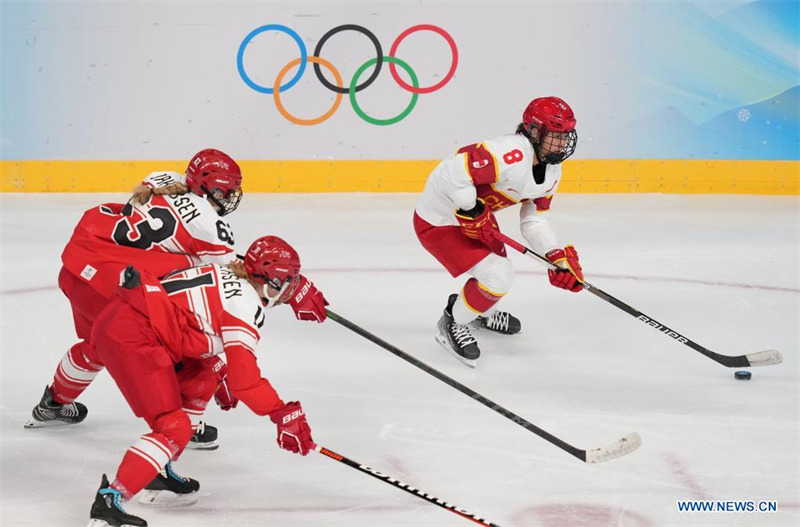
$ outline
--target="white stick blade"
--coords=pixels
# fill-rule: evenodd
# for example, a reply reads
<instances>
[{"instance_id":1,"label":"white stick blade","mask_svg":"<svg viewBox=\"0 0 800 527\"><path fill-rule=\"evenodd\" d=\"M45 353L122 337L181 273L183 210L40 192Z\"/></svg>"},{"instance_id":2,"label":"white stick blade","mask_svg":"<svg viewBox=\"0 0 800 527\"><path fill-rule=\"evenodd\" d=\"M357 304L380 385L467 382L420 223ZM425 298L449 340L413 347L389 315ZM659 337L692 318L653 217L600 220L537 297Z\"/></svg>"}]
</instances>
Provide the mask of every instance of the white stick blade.
<instances>
[{"instance_id":1,"label":"white stick blade","mask_svg":"<svg viewBox=\"0 0 800 527\"><path fill-rule=\"evenodd\" d=\"M779 364L783 362L783 358L781 354L778 350L770 349L746 355L746 357L751 366L763 366Z\"/></svg>"},{"instance_id":2,"label":"white stick blade","mask_svg":"<svg viewBox=\"0 0 800 527\"><path fill-rule=\"evenodd\" d=\"M611 444L601 448L590 450L586 452L586 463L600 463L621 457L631 453L640 447L642 443L641 437L635 432L626 436Z\"/></svg>"}]
</instances>

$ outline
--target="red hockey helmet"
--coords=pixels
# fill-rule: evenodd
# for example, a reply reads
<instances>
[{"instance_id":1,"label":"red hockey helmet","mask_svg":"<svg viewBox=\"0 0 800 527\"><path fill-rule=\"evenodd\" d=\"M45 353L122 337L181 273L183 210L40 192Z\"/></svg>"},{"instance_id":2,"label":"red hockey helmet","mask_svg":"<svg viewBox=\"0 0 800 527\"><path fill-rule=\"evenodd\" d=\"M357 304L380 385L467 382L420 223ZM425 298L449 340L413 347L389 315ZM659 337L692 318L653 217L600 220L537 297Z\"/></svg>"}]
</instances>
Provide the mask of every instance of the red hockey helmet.
<instances>
[{"instance_id":1,"label":"red hockey helmet","mask_svg":"<svg viewBox=\"0 0 800 527\"><path fill-rule=\"evenodd\" d=\"M573 154L577 143L576 120L573 112L567 103L558 97L552 96L534 99L523 112L522 123L524 131L534 147L538 158L541 162L552 164L560 163Z\"/></svg>"},{"instance_id":2,"label":"red hockey helmet","mask_svg":"<svg viewBox=\"0 0 800 527\"><path fill-rule=\"evenodd\" d=\"M242 191L241 186L242 178L239 166L232 158L223 152L215 149L205 149L195 154L190 161L186 171L186 183L190 190L197 195L204 196L211 200L216 207L219 215L224 216L235 210L238 206L242 197Z\"/></svg>"},{"instance_id":3,"label":"red hockey helmet","mask_svg":"<svg viewBox=\"0 0 800 527\"><path fill-rule=\"evenodd\" d=\"M249 277L264 288L262 296L266 301L269 307L286 302L294 293L296 286L300 283L299 276L301 266L298 254L287 242L277 236L264 236L254 241L247 250L244 259L244 267ZM270 288L275 291L270 294Z\"/></svg>"}]
</instances>

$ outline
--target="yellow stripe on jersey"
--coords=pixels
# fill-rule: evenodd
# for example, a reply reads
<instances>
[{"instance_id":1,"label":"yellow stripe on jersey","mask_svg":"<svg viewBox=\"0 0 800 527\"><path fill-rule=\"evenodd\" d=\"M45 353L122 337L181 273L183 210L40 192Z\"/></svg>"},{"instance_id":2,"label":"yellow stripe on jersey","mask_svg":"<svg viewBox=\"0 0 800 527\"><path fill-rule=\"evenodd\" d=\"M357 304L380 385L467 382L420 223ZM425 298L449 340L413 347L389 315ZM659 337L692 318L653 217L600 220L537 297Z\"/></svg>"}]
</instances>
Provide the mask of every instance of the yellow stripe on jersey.
<instances>
[{"instance_id":1,"label":"yellow stripe on jersey","mask_svg":"<svg viewBox=\"0 0 800 527\"><path fill-rule=\"evenodd\" d=\"M503 196L515 204L519 202L519 200L515 199L504 192L498 189L495 185L496 184L492 184L491 187L495 192Z\"/></svg>"}]
</instances>

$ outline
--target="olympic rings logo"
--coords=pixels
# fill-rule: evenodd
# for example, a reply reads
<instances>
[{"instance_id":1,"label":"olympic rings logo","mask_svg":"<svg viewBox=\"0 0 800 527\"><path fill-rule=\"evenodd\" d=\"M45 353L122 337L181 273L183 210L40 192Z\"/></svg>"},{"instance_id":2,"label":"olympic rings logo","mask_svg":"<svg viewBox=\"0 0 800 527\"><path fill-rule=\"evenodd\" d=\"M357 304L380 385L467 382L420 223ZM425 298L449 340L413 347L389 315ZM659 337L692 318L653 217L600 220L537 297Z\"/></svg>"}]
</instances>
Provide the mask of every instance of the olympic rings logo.
<instances>
[{"instance_id":1,"label":"olympic rings logo","mask_svg":"<svg viewBox=\"0 0 800 527\"><path fill-rule=\"evenodd\" d=\"M356 114L366 122L376 125L389 125L397 123L407 117L415 107L419 94L431 93L440 89L448 83L454 75L458 64L458 50L455 42L451 35L438 26L426 24L416 25L405 30L394 40L388 55L384 56L382 47L376 36L366 28L353 24L346 24L335 27L324 34L315 47L313 55L309 56L305 45L298 33L286 26L277 24L268 24L255 29L246 36L240 45L237 55L237 67L242 80L252 89L260 93L272 94L277 110L287 120L298 125L316 125L330 118L337 110L344 94L348 94L351 105ZM296 43L300 51L300 57L291 61L281 69L271 87L256 84L245 72L243 61L244 52L251 41L260 34L269 31L281 32L290 36ZM396 56L397 49L405 38L418 31L431 31L443 37L449 46L452 54L451 66L443 79L437 83L426 87L420 87L416 73L407 63ZM293 87L303 75L309 62L312 63L316 77L325 87L337 94L331 109L320 116L312 119L301 119L290 114L283 105L279 94ZM345 31L355 31L367 36L375 47L376 57L367 61L357 69L347 87L344 86L340 73L330 62L321 57L321 52L324 45L332 36ZM371 85L377 78L384 64L388 62L390 72L395 82L402 88L412 94L410 103L399 115L385 119L378 119L366 114L357 102L356 94ZM401 78L397 71L397 66L403 69L412 81L410 85ZM298 71L287 83L281 84L290 70L299 65ZM370 76L359 85L359 81L364 72L374 64L374 70ZM320 66L328 70L336 82L332 83L324 76Z\"/></svg>"}]
</instances>

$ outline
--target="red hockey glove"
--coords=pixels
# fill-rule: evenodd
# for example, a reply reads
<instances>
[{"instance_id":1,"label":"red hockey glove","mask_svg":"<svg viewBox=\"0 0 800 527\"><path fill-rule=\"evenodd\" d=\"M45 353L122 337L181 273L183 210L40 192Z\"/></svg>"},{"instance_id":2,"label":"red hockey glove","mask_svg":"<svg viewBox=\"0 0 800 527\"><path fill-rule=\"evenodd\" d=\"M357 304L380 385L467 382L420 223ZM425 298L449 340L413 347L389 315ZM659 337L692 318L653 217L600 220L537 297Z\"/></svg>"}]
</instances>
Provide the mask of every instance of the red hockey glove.
<instances>
[{"instance_id":1,"label":"red hockey glove","mask_svg":"<svg viewBox=\"0 0 800 527\"><path fill-rule=\"evenodd\" d=\"M219 384L216 392L214 396L215 401L222 411L227 411L237 407L239 401L232 393L229 388L226 381L222 380Z\"/></svg>"},{"instance_id":2,"label":"red hockey glove","mask_svg":"<svg viewBox=\"0 0 800 527\"><path fill-rule=\"evenodd\" d=\"M329 305L321 292L316 288L312 282L302 275L299 275L300 282L296 289L296 293L287 301L294 311L298 320L315 321L319 323L324 322L326 318L326 313L325 306Z\"/></svg>"},{"instance_id":3,"label":"red hockey glove","mask_svg":"<svg viewBox=\"0 0 800 527\"><path fill-rule=\"evenodd\" d=\"M501 242L494 237L494 231L499 232L498 224L491 210L481 198L477 198L475 208L470 211L466 211L459 209L455 211L455 215L458 222L464 235L468 237L479 241L485 244L491 250L498 255L505 256L505 248L502 242Z\"/></svg>"},{"instance_id":4,"label":"red hockey glove","mask_svg":"<svg viewBox=\"0 0 800 527\"><path fill-rule=\"evenodd\" d=\"M562 249L556 249L549 251L546 255L548 260L560 268L555 270L551 269L547 271L551 285L574 292L580 292L583 288L582 284L584 280L582 269L577 252L571 244Z\"/></svg>"},{"instance_id":5,"label":"red hockey glove","mask_svg":"<svg viewBox=\"0 0 800 527\"><path fill-rule=\"evenodd\" d=\"M277 442L280 448L305 456L309 451L314 448L314 443L311 435L311 431L300 403L295 401L286 404L282 407L269 413L270 418L277 426Z\"/></svg>"},{"instance_id":6,"label":"red hockey glove","mask_svg":"<svg viewBox=\"0 0 800 527\"><path fill-rule=\"evenodd\" d=\"M214 396L215 401L222 410L227 411L236 407L239 401L232 393L229 388L226 381L227 373L227 365L219 356L214 356L208 358L203 361L206 366L210 367L217 377L218 382L218 386Z\"/></svg>"}]
</instances>

